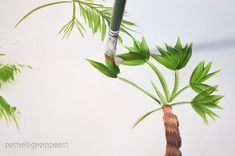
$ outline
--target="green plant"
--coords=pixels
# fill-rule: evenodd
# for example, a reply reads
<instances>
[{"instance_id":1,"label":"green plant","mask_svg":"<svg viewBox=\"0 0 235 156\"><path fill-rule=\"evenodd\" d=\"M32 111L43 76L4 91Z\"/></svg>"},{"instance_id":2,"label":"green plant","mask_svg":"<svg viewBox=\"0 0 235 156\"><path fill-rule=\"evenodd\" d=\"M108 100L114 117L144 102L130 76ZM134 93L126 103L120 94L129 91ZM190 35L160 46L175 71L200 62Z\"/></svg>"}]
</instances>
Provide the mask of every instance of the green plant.
<instances>
[{"instance_id":1,"label":"green plant","mask_svg":"<svg viewBox=\"0 0 235 156\"><path fill-rule=\"evenodd\" d=\"M19 20L15 26L16 27L19 25L27 18L32 14L37 11L41 10L41 9L56 5L65 4L72 4L72 16L68 23L63 26L59 32L62 36L62 38L69 37L69 36L74 28L75 26L81 35L82 36L84 36L84 31L86 31L86 26L88 26L94 35L98 32L100 32L102 40L104 40L107 32L107 28L108 28L111 22L112 11L112 7L108 7L98 3L94 3L93 0L68 0L66 1L62 1L54 2L42 5L32 10ZM133 36L128 32L130 31L134 31L131 27L136 26L134 23L127 20L122 20L121 26L120 30L124 33L133 38ZM77 11L79 11L80 15L83 19L83 20L77 17ZM119 35L119 41L122 42L122 39Z\"/></svg>"},{"instance_id":2,"label":"green plant","mask_svg":"<svg viewBox=\"0 0 235 156\"><path fill-rule=\"evenodd\" d=\"M10 83L15 80L15 75L19 73L20 73L23 68L32 68L31 66L27 66L20 64L12 64L1 62L0 65L0 87L1 89L6 85L9 83ZM12 121L17 125L15 126L19 127L18 122L17 123L18 119L19 110L15 107L10 105L4 97L0 96L0 119L4 118L5 119L7 123ZM1 53L0 56L1 57L5 55Z\"/></svg>"},{"instance_id":3,"label":"green plant","mask_svg":"<svg viewBox=\"0 0 235 156\"><path fill-rule=\"evenodd\" d=\"M183 47L181 44L180 39L178 39L176 45L173 47L166 44L166 49L156 46L160 54L150 54L148 46L144 38L143 37L141 42L134 39L132 47L125 47L129 51L123 54L119 54L115 56L116 60L120 60L116 64L132 66L142 65L147 64L151 68L158 78L164 93L161 92L159 86L156 86L152 80L151 84L156 93L155 95L144 89L130 80L118 76L119 72L118 73L111 70L107 64L106 65L92 60L88 60L91 64L91 65L97 69L105 75L109 77L118 79L136 88L151 98L157 103L162 106L144 114L134 123L133 127L137 126L141 121L151 114L160 110L163 110L164 114L164 121L166 129L166 133L167 143L169 143L172 138L177 142L176 147L174 153L179 153L173 156L178 156L180 152L179 148L181 145L181 139L179 134L177 117L171 112L172 107L180 105L190 105L194 109L196 113L200 115L205 122L208 123L208 117L215 119L219 117L214 111L214 109L222 109L218 102L224 97L220 95L214 95L218 87L205 84L205 81L213 76L221 70L210 72L210 70L212 63L208 63L205 67L204 62L200 62L193 72L192 71L191 77L187 85L179 89L180 76L179 71L185 67L190 59L192 54L192 44ZM154 63L159 63L174 73L174 85L172 90L170 93L169 88L164 76ZM187 101L175 101L175 98L184 92L187 88L190 88L198 94L191 100ZM169 130L172 126L171 120L175 120L175 124L173 125L176 135L168 136L171 130ZM172 152L170 146L166 151L166 153Z\"/></svg>"},{"instance_id":4,"label":"green plant","mask_svg":"<svg viewBox=\"0 0 235 156\"><path fill-rule=\"evenodd\" d=\"M192 74L188 85L180 89L179 88L179 80L180 82L179 70L186 66L192 54L192 44L187 45L183 48L179 39L174 48L166 44L166 50L161 49L163 48L157 47L157 48L161 55L154 54L150 54L149 49L146 42L144 38L140 42L133 40L133 47L126 47L128 53L116 55L117 58L121 58L120 64L123 65L134 66L139 65L148 64L155 73L159 80L164 93L163 95L159 88L151 81L152 86L156 92L156 96L152 94L140 87L136 84L124 78L118 76L119 73L111 72L106 65L92 60L88 60L91 64L91 65L97 69L105 75L109 77L116 78L120 80L133 86L149 96L159 104L161 105L168 104L172 106L175 106L183 104L190 104L201 117L207 122L207 117L209 116L213 118L218 116L210 109L215 108L222 109L219 105L218 101L224 96L218 95L210 95L217 91L217 86L211 86L207 84L201 84L205 81L220 71L220 70L213 72L209 73L210 68L213 63L209 63L205 68L204 65L204 61L199 63L199 64L195 69ZM175 78L174 76L175 81L172 92L169 92L169 88L163 74L160 71L155 64L150 61L150 58L163 65L174 72ZM191 87L198 94L193 100L185 102L173 102L176 97L183 93L186 89ZM143 117L139 118L142 120L148 116ZM136 122L139 123L140 119ZM152 113L148 113L149 116ZM134 124L135 126L138 124Z\"/></svg>"}]
</instances>

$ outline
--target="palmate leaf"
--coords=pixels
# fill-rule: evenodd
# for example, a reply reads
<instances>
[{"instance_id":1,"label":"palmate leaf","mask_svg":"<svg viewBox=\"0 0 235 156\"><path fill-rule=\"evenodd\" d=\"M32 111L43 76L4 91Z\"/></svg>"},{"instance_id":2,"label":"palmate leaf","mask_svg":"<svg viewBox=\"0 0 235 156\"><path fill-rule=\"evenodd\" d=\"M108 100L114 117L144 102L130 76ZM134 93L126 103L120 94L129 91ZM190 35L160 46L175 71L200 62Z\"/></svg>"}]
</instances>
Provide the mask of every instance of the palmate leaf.
<instances>
[{"instance_id":1,"label":"palmate leaf","mask_svg":"<svg viewBox=\"0 0 235 156\"><path fill-rule=\"evenodd\" d=\"M190 85L192 89L198 93L199 93L207 89L211 88L213 87L207 84L202 83L207 80L219 72L221 70L219 70L209 73L210 69L212 65L212 62L208 63L205 67L205 64L203 60L202 62L200 62L193 72L190 79Z\"/></svg>"},{"instance_id":2,"label":"palmate leaf","mask_svg":"<svg viewBox=\"0 0 235 156\"><path fill-rule=\"evenodd\" d=\"M192 44L188 45L187 45L184 47L182 47L180 40L181 39L178 39L176 44L175 47L172 47L166 44L166 50L162 49L161 47L157 46L157 48L160 53L160 55L152 54L151 55L154 59L167 68L173 70L177 70L181 69L186 66L188 62L191 57L192 53Z\"/></svg>"},{"instance_id":3,"label":"palmate leaf","mask_svg":"<svg viewBox=\"0 0 235 156\"><path fill-rule=\"evenodd\" d=\"M19 127L18 122L17 123L18 118L17 114L19 113L16 107L12 107L1 95L0 98L0 119L4 118L7 122L8 124L8 122L13 120L13 122L17 125L15 126Z\"/></svg>"},{"instance_id":4,"label":"palmate leaf","mask_svg":"<svg viewBox=\"0 0 235 156\"><path fill-rule=\"evenodd\" d=\"M202 117L206 124L207 122L208 124L208 120L207 118L208 116L214 119L218 118L218 115L210 109L222 109L222 107L218 105L221 98L222 100L223 96L221 95L212 95L212 93L214 93L216 91L217 87L212 87L203 91L196 96L191 102L191 104L194 110Z\"/></svg>"},{"instance_id":5,"label":"palmate leaf","mask_svg":"<svg viewBox=\"0 0 235 156\"><path fill-rule=\"evenodd\" d=\"M120 58L123 60L120 63L124 65L135 66L137 65L141 65L145 63L149 60L150 54L150 52L146 41L144 37L143 37L141 42L137 41L138 40L133 39L133 47L125 47L129 52L124 54L120 54L116 56Z\"/></svg>"}]
</instances>

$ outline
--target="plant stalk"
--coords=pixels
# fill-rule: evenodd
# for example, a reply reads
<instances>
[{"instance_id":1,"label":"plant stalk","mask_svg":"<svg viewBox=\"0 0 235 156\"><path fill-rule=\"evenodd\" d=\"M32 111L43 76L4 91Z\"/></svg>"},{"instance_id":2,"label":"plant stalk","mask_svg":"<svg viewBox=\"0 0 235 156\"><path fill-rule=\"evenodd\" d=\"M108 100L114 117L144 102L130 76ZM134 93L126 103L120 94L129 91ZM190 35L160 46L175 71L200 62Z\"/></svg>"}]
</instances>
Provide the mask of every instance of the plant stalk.
<instances>
[{"instance_id":1,"label":"plant stalk","mask_svg":"<svg viewBox=\"0 0 235 156\"><path fill-rule=\"evenodd\" d=\"M173 98L177 92L179 85L179 72L177 69L175 72L174 70L175 78L174 87L172 92L171 94L170 103L173 99Z\"/></svg>"},{"instance_id":2,"label":"plant stalk","mask_svg":"<svg viewBox=\"0 0 235 156\"><path fill-rule=\"evenodd\" d=\"M180 90L173 96L172 95L171 101L172 101L183 92L191 86L188 85L186 86Z\"/></svg>"},{"instance_id":3,"label":"plant stalk","mask_svg":"<svg viewBox=\"0 0 235 156\"><path fill-rule=\"evenodd\" d=\"M121 77L117 77L117 79L118 79L136 88L144 93L148 96L152 98L154 100L159 104L161 105L161 104L160 100L150 93L136 84L126 79Z\"/></svg>"},{"instance_id":4,"label":"plant stalk","mask_svg":"<svg viewBox=\"0 0 235 156\"><path fill-rule=\"evenodd\" d=\"M172 107L169 105L163 105L162 108L164 114L163 116L163 120L165 129L166 143L166 149L165 156L182 156L182 154L180 150L181 144L181 138L179 128L179 124L177 116L172 112Z\"/></svg>"},{"instance_id":5,"label":"plant stalk","mask_svg":"<svg viewBox=\"0 0 235 156\"><path fill-rule=\"evenodd\" d=\"M192 104L189 102L178 102L170 104L172 106L183 105L188 104Z\"/></svg>"},{"instance_id":6,"label":"plant stalk","mask_svg":"<svg viewBox=\"0 0 235 156\"><path fill-rule=\"evenodd\" d=\"M153 70L156 74L159 79L165 94L167 101L168 103L170 100L170 95L167 83L163 75L156 66L152 63L148 61L147 63Z\"/></svg>"},{"instance_id":7,"label":"plant stalk","mask_svg":"<svg viewBox=\"0 0 235 156\"><path fill-rule=\"evenodd\" d=\"M76 18L76 5L74 1L73 2L73 16L71 17Z\"/></svg>"}]
</instances>

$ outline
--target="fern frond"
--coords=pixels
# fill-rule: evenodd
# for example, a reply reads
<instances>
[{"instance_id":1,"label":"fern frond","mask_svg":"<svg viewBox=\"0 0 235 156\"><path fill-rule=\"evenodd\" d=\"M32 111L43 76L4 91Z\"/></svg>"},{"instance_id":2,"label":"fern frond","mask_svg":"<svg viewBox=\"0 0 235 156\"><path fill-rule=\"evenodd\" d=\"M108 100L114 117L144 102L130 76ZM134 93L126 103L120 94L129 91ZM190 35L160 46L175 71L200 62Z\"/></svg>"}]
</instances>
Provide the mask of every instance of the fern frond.
<instances>
[{"instance_id":1,"label":"fern frond","mask_svg":"<svg viewBox=\"0 0 235 156\"><path fill-rule=\"evenodd\" d=\"M92 31L93 34L95 34L99 31L101 34L102 40L104 40L107 31L107 27L109 27L111 21L112 13L112 7L105 7L104 5L100 4L91 3L78 0L74 0L74 2L77 2L79 6L80 10L80 14L83 18L85 22ZM124 19L121 24L120 31L133 38L133 37L129 31L133 31L134 33L134 30L129 27L136 26L134 23ZM119 41L122 41L121 37L120 36Z\"/></svg>"},{"instance_id":2,"label":"fern frond","mask_svg":"<svg viewBox=\"0 0 235 156\"><path fill-rule=\"evenodd\" d=\"M4 118L8 124L9 120L10 122L12 121L17 125L15 126L19 127L18 123L17 119L18 121L18 116L19 112L16 107L12 107L1 95L0 98L0 119Z\"/></svg>"},{"instance_id":3,"label":"fern frond","mask_svg":"<svg viewBox=\"0 0 235 156\"><path fill-rule=\"evenodd\" d=\"M10 82L15 80L15 75L18 73L20 73L22 68L30 68L30 69L33 67L29 66L28 66L20 64L0 64L0 88L1 88L6 84Z\"/></svg>"},{"instance_id":4,"label":"fern frond","mask_svg":"<svg viewBox=\"0 0 235 156\"><path fill-rule=\"evenodd\" d=\"M107 32L107 28L109 27L111 21L112 11L112 7L107 7L102 4L94 3L93 0L72 0L70 1L63 1L55 2L43 5L40 6L34 9L29 12L18 21L15 27L16 27L20 24L27 18L34 13L42 9L52 6L60 4L65 4L72 3L73 5L72 14L72 18L68 23L63 26L59 32L59 34L62 34L62 38L69 37L69 36L74 28L75 26L83 38L85 29L84 25L86 24L91 30L93 34L99 33L100 31L102 40L103 42ZM121 24L120 31L129 36L133 38L133 37L130 32L130 31L137 32L130 28L133 26L137 26L134 23L124 19ZM78 6L80 11L80 15L84 20L84 22L80 22L82 21L76 17L76 10L77 10L76 6ZM119 35L119 40L122 44L122 39Z\"/></svg>"}]
</instances>

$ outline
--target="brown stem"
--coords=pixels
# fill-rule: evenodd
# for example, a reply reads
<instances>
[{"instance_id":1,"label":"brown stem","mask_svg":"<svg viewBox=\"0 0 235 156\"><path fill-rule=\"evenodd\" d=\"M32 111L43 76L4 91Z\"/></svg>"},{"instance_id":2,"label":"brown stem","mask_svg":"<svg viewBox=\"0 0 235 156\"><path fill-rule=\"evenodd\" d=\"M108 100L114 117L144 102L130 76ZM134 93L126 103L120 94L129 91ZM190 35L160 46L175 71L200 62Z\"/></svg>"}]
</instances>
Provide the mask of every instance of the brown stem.
<instances>
[{"instance_id":1,"label":"brown stem","mask_svg":"<svg viewBox=\"0 0 235 156\"><path fill-rule=\"evenodd\" d=\"M165 156L182 156L182 154L180 150L181 144L181 140L179 128L179 123L177 117L177 116L172 113L172 107L169 105L163 105L162 108L164 114L163 118L165 129L166 143L167 143L166 147L166 151Z\"/></svg>"}]
</instances>

